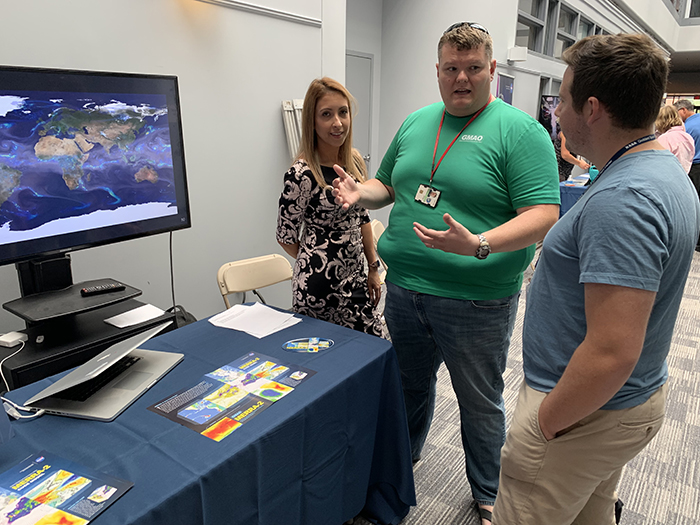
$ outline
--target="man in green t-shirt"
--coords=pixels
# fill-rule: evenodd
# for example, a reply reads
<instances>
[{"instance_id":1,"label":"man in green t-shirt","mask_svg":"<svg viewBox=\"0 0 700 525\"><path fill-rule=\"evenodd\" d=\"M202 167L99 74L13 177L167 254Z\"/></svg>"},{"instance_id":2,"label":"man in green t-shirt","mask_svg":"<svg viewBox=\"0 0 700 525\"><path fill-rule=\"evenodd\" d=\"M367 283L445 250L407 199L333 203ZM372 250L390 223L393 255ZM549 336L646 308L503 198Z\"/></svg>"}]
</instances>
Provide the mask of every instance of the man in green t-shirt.
<instances>
[{"instance_id":1,"label":"man in green t-shirt","mask_svg":"<svg viewBox=\"0 0 700 525\"><path fill-rule=\"evenodd\" d=\"M358 185L336 166L339 177L334 182L335 201L347 207L357 202L372 210L394 202L387 229L380 239L378 249L388 267L385 318L399 358L414 461L419 460L432 418L435 398L436 372L442 361L446 363L459 404L468 479L483 522L488 523L498 487L500 452L505 436L502 377L516 314L523 272L534 256L535 245L557 220L559 211L558 170L552 142L543 127L531 117L490 94L496 62L492 57L492 41L486 29L476 23L459 23L446 30L438 45L437 76L443 103L429 105L408 116L392 141L375 178Z\"/></svg>"}]
</instances>

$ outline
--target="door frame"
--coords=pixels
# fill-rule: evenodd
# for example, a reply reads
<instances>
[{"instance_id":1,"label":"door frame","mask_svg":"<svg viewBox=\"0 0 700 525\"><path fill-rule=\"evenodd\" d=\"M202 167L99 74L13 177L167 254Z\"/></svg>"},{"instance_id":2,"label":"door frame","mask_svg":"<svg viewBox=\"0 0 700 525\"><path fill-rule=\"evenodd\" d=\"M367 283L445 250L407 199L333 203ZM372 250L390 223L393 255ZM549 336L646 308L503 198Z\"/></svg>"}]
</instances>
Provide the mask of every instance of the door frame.
<instances>
[{"instance_id":1,"label":"door frame","mask_svg":"<svg viewBox=\"0 0 700 525\"><path fill-rule=\"evenodd\" d=\"M372 166L375 159L372 155L374 147L372 142L373 138L374 116L373 105L374 107L374 54L351 50L347 49L346 52L346 72L347 70L347 56L352 56L358 58L366 59L370 60L369 96L368 113L368 153L370 156L370 160L367 166L368 173L372 172ZM347 73L345 82L347 88Z\"/></svg>"}]
</instances>

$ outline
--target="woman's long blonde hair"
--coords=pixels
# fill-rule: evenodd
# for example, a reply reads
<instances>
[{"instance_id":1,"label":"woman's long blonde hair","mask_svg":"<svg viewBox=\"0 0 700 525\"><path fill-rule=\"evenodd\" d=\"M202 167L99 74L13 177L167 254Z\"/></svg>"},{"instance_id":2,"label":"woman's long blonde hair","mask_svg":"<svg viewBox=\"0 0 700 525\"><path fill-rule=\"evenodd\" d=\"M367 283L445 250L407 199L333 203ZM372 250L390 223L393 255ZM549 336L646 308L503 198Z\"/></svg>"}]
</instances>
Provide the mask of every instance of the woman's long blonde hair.
<instances>
[{"instance_id":1,"label":"woman's long blonde hair","mask_svg":"<svg viewBox=\"0 0 700 525\"><path fill-rule=\"evenodd\" d=\"M315 127L315 113L318 100L330 93L336 93L341 95L347 100L350 107L350 126L345 140L339 151L339 164L344 167L345 171L357 181L364 182L367 178L367 169L360 153L352 147L352 128L353 110L356 105L355 100L345 87L334 79L324 77L312 81L307 90L302 109L302 137L297 159L305 161L311 170L317 182L321 188L329 187L322 174L317 149L317 137Z\"/></svg>"},{"instance_id":2,"label":"woman's long blonde hair","mask_svg":"<svg viewBox=\"0 0 700 525\"><path fill-rule=\"evenodd\" d=\"M671 128L675 126L683 125L683 122L676 108L671 105L665 105L660 110L655 123L656 130L659 134L663 134Z\"/></svg>"}]
</instances>

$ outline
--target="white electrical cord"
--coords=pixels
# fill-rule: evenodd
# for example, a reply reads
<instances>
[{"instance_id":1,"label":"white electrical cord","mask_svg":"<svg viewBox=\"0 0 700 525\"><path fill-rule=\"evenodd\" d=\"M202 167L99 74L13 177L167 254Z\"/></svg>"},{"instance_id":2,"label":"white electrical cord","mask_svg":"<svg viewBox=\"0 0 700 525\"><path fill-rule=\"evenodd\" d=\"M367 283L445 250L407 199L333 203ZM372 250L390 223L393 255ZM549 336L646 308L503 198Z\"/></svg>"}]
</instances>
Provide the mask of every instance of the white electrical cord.
<instances>
[{"instance_id":1,"label":"white electrical cord","mask_svg":"<svg viewBox=\"0 0 700 525\"><path fill-rule=\"evenodd\" d=\"M17 404L1 395L0 398L3 402L3 406L8 415L16 419L32 419L37 418L41 416L45 413L45 409L41 409L34 413L30 415L22 415L19 411L32 412L32 410L25 407Z\"/></svg>"},{"instance_id":2,"label":"white electrical cord","mask_svg":"<svg viewBox=\"0 0 700 525\"><path fill-rule=\"evenodd\" d=\"M19 353L24 347L26 342L22 340L20 348L12 354L6 357L1 361L0 362L0 376L2 379L5 389L5 391L10 391L9 386L6 379L5 378L4 373L2 367L5 361Z\"/></svg>"},{"instance_id":3,"label":"white electrical cord","mask_svg":"<svg viewBox=\"0 0 700 525\"><path fill-rule=\"evenodd\" d=\"M19 411L32 412L34 411L19 405L1 395L0 398L3 402L3 406L7 414L15 419L33 419L39 417L46 412L42 409L30 415L22 415ZM5 361L18 354L25 346L25 341L22 341L19 349L3 359L0 363L0 376L2 379L4 385L5 391L9 391L9 386L3 372L2 366Z\"/></svg>"}]
</instances>

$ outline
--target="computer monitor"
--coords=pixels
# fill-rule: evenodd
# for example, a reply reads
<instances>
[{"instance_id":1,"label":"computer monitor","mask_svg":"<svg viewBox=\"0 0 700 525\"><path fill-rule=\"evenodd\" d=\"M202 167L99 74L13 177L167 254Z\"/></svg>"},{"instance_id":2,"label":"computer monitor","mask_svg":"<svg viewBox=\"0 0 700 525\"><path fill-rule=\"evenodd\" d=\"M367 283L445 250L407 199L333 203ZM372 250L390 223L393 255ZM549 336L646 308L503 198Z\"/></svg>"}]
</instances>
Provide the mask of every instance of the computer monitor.
<instances>
[{"instance_id":1,"label":"computer monitor","mask_svg":"<svg viewBox=\"0 0 700 525\"><path fill-rule=\"evenodd\" d=\"M66 285L65 262L67 252L191 227L186 177L177 77L171 76L0 66L0 265L17 263L23 295L58 289ZM53 260L58 260L57 271L50 270Z\"/></svg>"}]
</instances>

